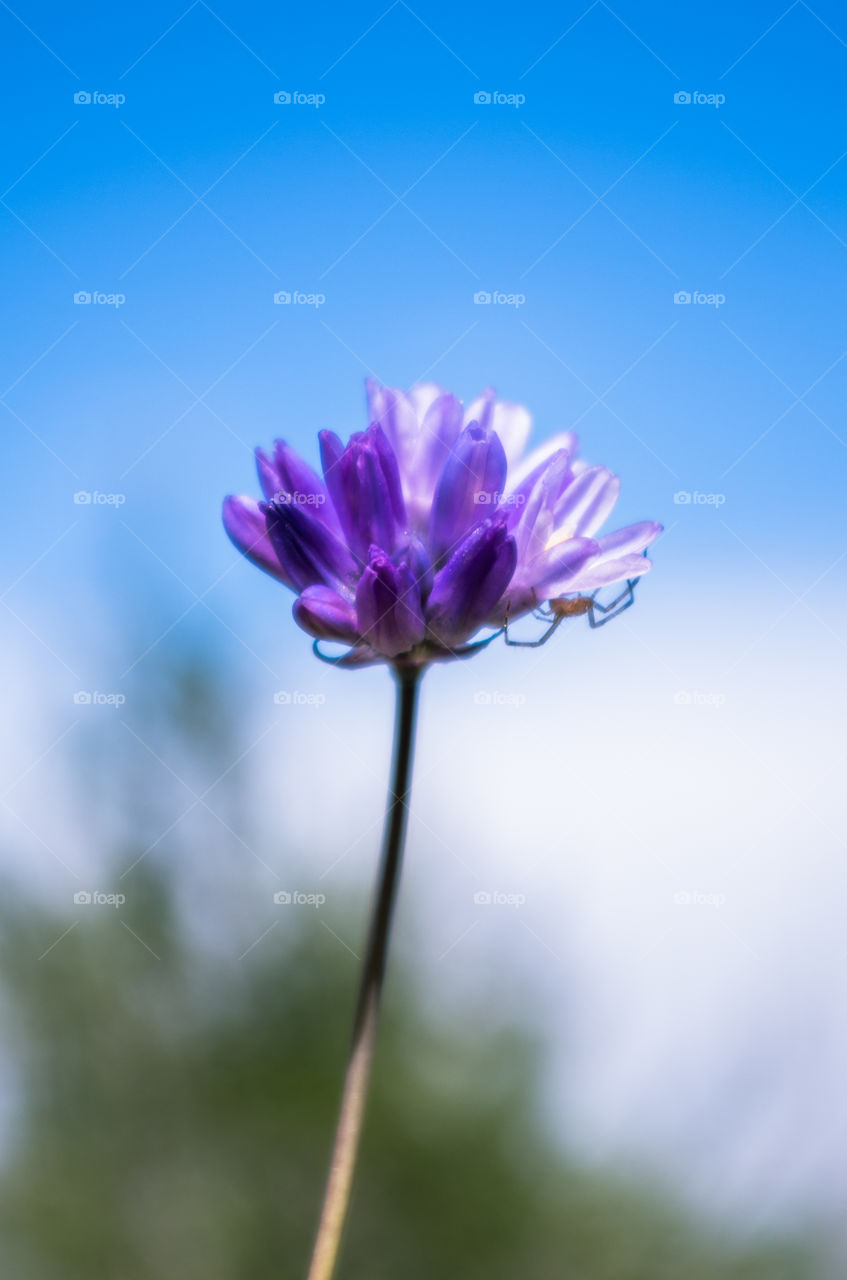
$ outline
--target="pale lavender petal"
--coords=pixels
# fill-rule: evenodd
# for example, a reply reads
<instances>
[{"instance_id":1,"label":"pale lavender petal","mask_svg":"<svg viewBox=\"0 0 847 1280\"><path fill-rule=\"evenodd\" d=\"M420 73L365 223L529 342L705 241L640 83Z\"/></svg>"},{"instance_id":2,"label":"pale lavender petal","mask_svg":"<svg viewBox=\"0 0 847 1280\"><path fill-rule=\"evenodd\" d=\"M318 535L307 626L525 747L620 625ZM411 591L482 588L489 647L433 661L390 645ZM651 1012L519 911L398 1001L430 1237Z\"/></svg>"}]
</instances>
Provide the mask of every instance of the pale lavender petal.
<instances>
[{"instance_id":1,"label":"pale lavender petal","mask_svg":"<svg viewBox=\"0 0 847 1280\"><path fill-rule=\"evenodd\" d=\"M613 553L617 556L645 550L659 535L663 530L662 525L652 521L644 521L624 528L615 532L599 537L597 542L603 556Z\"/></svg>"},{"instance_id":2,"label":"pale lavender petal","mask_svg":"<svg viewBox=\"0 0 847 1280\"><path fill-rule=\"evenodd\" d=\"M533 482L551 456L561 450L566 450L572 459L575 459L579 445L578 437L570 430L551 437L514 466L510 466L509 479L509 491L514 490L528 481Z\"/></svg>"},{"instance_id":3,"label":"pale lavender petal","mask_svg":"<svg viewBox=\"0 0 847 1280\"><path fill-rule=\"evenodd\" d=\"M413 508L417 522L426 530L434 492L445 465L457 441L462 428L462 405L455 396L445 393L432 401L422 419L418 447L408 474L404 478L404 490Z\"/></svg>"},{"instance_id":4,"label":"pale lavender petal","mask_svg":"<svg viewBox=\"0 0 847 1280\"><path fill-rule=\"evenodd\" d=\"M527 492L521 491L508 495L506 510L510 528L516 540L520 564L532 561L545 550L553 532L554 512L561 493L566 484L570 473L568 451L562 450L552 456L544 466L535 482Z\"/></svg>"},{"instance_id":5,"label":"pale lavender petal","mask_svg":"<svg viewBox=\"0 0 847 1280\"><path fill-rule=\"evenodd\" d=\"M504 506L509 513L510 525L514 526L523 509L529 504L532 494L553 468L557 490L551 484L549 490L552 501L551 514L555 513L556 506L560 498L573 479L573 466L570 455L566 449L560 449L551 455L516 485L508 483ZM567 459L566 466L562 461L563 457Z\"/></svg>"},{"instance_id":6,"label":"pale lavender petal","mask_svg":"<svg viewBox=\"0 0 847 1280\"><path fill-rule=\"evenodd\" d=\"M418 383L411 387L408 393L408 399L419 422L423 421L432 404L439 398L447 393L438 383Z\"/></svg>"},{"instance_id":7,"label":"pale lavender petal","mask_svg":"<svg viewBox=\"0 0 847 1280\"><path fill-rule=\"evenodd\" d=\"M375 379L369 378L366 382L369 418L369 424L379 426L389 441L404 472L410 468L417 448L419 433L419 418L413 400L399 389L381 386Z\"/></svg>"},{"instance_id":8,"label":"pale lavender petal","mask_svg":"<svg viewBox=\"0 0 847 1280\"><path fill-rule=\"evenodd\" d=\"M523 454L532 426L532 417L523 405L502 401L494 403L491 426L502 442L510 468L516 465Z\"/></svg>"},{"instance_id":9,"label":"pale lavender petal","mask_svg":"<svg viewBox=\"0 0 847 1280\"><path fill-rule=\"evenodd\" d=\"M580 535L590 536L601 526L614 507L620 491L620 479L605 467L596 467L585 471L574 479L562 495L555 511L555 528L566 530L569 537Z\"/></svg>"},{"instance_id":10,"label":"pale lavender petal","mask_svg":"<svg viewBox=\"0 0 847 1280\"><path fill-rule=\"evenodd\" d=\"M463 426L467 427L472 423L477 423L486 430L491 428L495 402L495 392L493 388L488 388L473 401L464 412Z\"/></svg>"},{"instance_id":11,"label":"pale lavender petal","mask_svg":"<svg viewBox=\"0 0 847 1280\"><path fill-rule=\"evenodd\" d=\"M635 579L650 571L652 564L645 556L632 554L613 559L593 561L556 581L547 584L545 598L551 599L561 595L590 592L606 585L626 579Z\"/></svg>"},{"instance_id":12,"label":"pale lavender petal","mask_svg":"<svg viewBox=\"0 0 847 1280\"><path fill-rule=\"evenodd\" d=\"M546 550L528 566L520 564L507 594L510 617L515 618L553 596L557 592L550 586L578 572L589 563L597 559L598 545L595 540L588 538L573 538Z\"/></svg>"},{"instance_id":13,"label":"pale lavender petal","mask_svg":"<svg viewBox=\"0 0 847 1280\"><path fill-rule=\"evenodd\" d=\"M536 585L543 588L547 582L572 571L598 555L598 545L595 539L584 537L576 537L545 549L533 564Z\"/></svg>"}]
</instances>

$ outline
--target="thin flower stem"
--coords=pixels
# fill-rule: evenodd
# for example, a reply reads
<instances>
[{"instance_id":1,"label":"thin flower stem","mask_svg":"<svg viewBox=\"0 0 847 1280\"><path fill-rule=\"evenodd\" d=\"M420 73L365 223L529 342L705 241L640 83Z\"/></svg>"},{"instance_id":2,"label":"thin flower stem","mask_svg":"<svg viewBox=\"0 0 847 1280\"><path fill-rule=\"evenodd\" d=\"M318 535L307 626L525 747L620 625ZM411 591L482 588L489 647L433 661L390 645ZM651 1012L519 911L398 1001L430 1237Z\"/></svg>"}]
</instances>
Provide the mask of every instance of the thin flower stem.
<instances>
[{"instance_id":1,"label":"thin flower stem","mask_svg":"<svg viewBox=\"0 0 847 1280\"><path fill-rule=\"evenodd\" d=\"M384 831L381 862L357 998L350 1051L330 1167L308 1280L332 1280L349 1201L361 1133L375 1042L393 911L398 889L407 824L420 674L420 670L394 670L397 688L392 769Z\"/></svg>"}]
</instances>

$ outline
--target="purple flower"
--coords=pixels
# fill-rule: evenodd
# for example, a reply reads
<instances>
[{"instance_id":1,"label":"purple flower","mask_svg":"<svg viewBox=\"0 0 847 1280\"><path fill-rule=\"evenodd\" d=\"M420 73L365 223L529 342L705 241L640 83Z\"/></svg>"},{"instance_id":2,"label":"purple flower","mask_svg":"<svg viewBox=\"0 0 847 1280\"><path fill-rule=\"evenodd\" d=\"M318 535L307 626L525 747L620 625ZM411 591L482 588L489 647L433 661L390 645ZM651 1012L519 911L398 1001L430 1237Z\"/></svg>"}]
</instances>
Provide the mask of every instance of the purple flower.
<instances>
[{"instance_id":1,"label":"purple flower","mask_svg":"<svg viewBox=\"0 0 847 1280\"><path fill-rule=\"evenodd\" d=\"M295 591L294 618L311 636L352 646L343 660L350 665L382 661L414 665L467 652L467 643L483 625L497 628L548 601L587 595L608 584L638 578L652 567L643 553L662 530L650 520L597 537L617 500L620 484L614 473L577 458L577 437L565 432L524 456L532 419L523 407L498 401L489 389L467 408L436 384L416 385L408 393L367 382L370 425L344 445L332 431L319 435L323 479L283 441L277 441L272 455L256 450L263 500L231 496L224 501L223 522L232 541L250 560Z\"/></svg>"}]
</instances>

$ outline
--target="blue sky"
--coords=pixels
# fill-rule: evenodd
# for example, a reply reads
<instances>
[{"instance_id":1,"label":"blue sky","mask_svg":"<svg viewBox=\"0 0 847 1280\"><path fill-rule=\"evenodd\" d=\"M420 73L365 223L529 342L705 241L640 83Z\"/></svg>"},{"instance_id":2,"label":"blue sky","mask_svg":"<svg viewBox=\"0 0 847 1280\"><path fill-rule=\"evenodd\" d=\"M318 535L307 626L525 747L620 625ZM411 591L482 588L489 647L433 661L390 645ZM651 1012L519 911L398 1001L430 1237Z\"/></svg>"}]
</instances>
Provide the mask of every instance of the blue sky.
<instances>
[{"instance_id":1,"label":"blue sky","mask_svg":"<svg viewBox=\"0 0 847 1280\"><path fill-rule=\"evenodd\" d=\"M126 494L120 517L199 591L215 579L231 555L218 530L217 496L253 485L248 447L282 432L305 448L325 424L344 432L362 425L361 379L368 370L401 385L427 372L468 397L487 382L532 408L539 436L578 420L586 453L623 474L622 515L680 522L657 554L678 588L705 571L757 567L720 519L798 589L836 533L844 460L845 104L840 90L847 56L837 6L629 6L413 8L208 6L201 1L187 8L154 4L133 12L92 5L70 23L60 5L2 15L10 66L2 91L16 127L4 151L5 278L11 330L1 358L11 468L22 476L5 511L15 528L38 497L39 538L21 540L12 556L18 573L80 514L70 500L77 489ZM118 521L87 520L29 583L111 570L133 552ZM722 510L692 511L673 505L677 490L725 494ZM220 603L230 609L259 588L229 574ZM278 289L325 295L323 306L273 304ZM78 289L126 296L123 305L73 305ZM473 304L478 289L525 296L522 306ZM726 297L722 304L673 305L678 290ZM274 104L279 90L326 97L322 105ZM520 106L474 103L479 91L526 97ZM125 96L121 105L73 102L78 92ZM725 97L725 103L674 102L678 93ZM134 565L154 586L160 565Z\"/></svg>"},{"instance_id":2,"label":"blue sky","mask_svg":"<svg viewBox=\"0 0 847 1280\"><path fill-rule=\"evenodd\" d=\"M45 785L43 754L78 722L73 690L144 688L145 664L159 646L199 639L264 691L259 713L279 716L292 840L309 838L310 815L300 813L316 765L337 767L338 806L325 840L367 786L366 827L381 807L383 726L370 712L389 707L383 672L344 676L315 665L284 590L240 561L219 526L222 495L255 490L251 448L281 434L313 457L316 430L362 428L366 373L400 386L430 376L468 399L488 383L532 409L537 439L577 423L585 454L623 476L617 523L655 517L667 526L633 611L601 634L578 633L532 657L499 651L432 678L425 710L432 810L444 840L467 820L451 773L438 774L439 723L465 748L478 808L513 794L515 751L539 849L552 823L561 843L561 763L584 729L598 764L622 780L620 847L581 812L578 835L591 857L553 881L515 869L508 813L483 832L502 881L587 920L576 964L594 972L591 999L618 992L648 916L662 939L635 1009L632 1041L602 1045L625 1076L594 1095L598 1064L587 1032L581 1114L660 1117L669 1080L700 1069L706 1098L720 1060L730 1081L740 1026L756 1029L787 930L806 967L786 1012L785 1043L805 1034L803 1016L826 982L839 944L843 877L835 855L840 780L830 777L844 658L847 202L847 25L836 3L488 5L294 6L154 2L139 7L4 4L0 19L7 64L0 86L8 129L0 177L6 338L0 356L5 475L5 647L21 673L4 696L36 725L27 741L7 745L11 768ZM737 894L733 926L767 966L705 926L696 945L673 911L670 890ZM329 694L300 751L268 692L280 684ZM672 982L713 983L681 1066L660 1014L687 1001ZM509 726L472 701L474 689L525 690L526 708ZM18 805L32 837L53 842L69 830L59 803L50 828L39 791ZM454 915L436 904L445 949L465 928L465 897ZM828 1092L786 1068L786 1090L809 1101ZM785 1144L810 1141L808 1116L787 1111ZM674 868L655 884L630 837ZM628 887L609 894L619 847L628 849ZM348 756L364 740L381 761L357 772ZM759 1177L777 1165L763 1123ZM273 302L281 291L322 297L321 305ZM635 1096L628 1044L643 1068L644 1094ZM836 1186L837 1153L812 1184ZM830 1055L832 1082L843 1074L847 1045ZM724 699L679 708L677 692ZM521 302L474 303L478 291L512 296ZM74 503L76 492L112 495L113 502ZM370 875L371 843L365 840L358 882ZM280 92L324 101L274 102ZM75 304L79 291L113 299Z\"/></svg>"}]
</instances>

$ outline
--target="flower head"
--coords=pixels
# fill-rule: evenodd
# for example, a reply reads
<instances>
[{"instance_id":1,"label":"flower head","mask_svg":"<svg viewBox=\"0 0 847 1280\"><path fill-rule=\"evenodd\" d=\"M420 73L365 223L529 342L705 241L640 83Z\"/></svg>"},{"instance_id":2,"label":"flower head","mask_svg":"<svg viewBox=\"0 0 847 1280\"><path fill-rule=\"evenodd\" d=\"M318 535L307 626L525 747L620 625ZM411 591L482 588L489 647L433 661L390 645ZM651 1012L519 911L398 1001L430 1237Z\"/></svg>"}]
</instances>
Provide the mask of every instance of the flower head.
<instances>
[{"instance_id":1,"label":"flower head","mask_svg":"<svg viewBox=\"0 0 847 1280\"><path fill-rule=\"evenodd\" d=\"M295 592L294 619L311 637L349 644L348 666L381 661L414 665L467 652L468 641L484 626L499 627L547 601L580 596L621 580L633 580L650 570L644 552L662 528L650 520L597 537L616 502L621 482L612 472L577 458L577 437L566 431L524 456L532 420L524 407L496 400L489 390L467 407L434 383L416 386L407 393L368 381L369 426L345 444L332 432L319 433L323 479L281 439L270 454L256 450L263 500L231 496L224 501L223 523L234 544L252 561Z\"/></svg>"}]
</instances>

